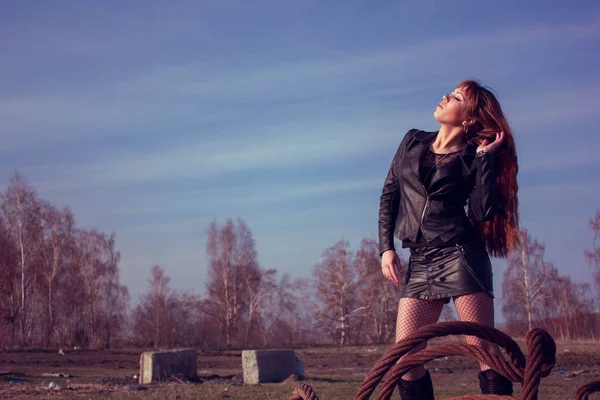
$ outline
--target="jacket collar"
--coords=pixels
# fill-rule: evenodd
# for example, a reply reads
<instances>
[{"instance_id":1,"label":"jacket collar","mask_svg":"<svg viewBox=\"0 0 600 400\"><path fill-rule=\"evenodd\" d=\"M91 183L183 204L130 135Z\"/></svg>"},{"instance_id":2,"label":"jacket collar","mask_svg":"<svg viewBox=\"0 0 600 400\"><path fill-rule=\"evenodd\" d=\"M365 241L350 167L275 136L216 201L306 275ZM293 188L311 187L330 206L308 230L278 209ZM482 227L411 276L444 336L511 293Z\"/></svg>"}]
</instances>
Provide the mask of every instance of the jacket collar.
<instances>
[{"instance_id":1,"label":"jacket collar","mask_svg":"<svg viewBox=\"0 0 600 400\"><path fill-rule=\"evenodd\" d=\"M457 158L461 161L456 161L440 167L432 178L432 183L449 175L459 174L463 176L469 175L471 171L470 166L475 155L476 148L474 145L467 143ZM419 177L419 170L421 159L421 155L428 149L430 144L440 131L435 131L431 132L419 130L413 135L417 142L409 149L406 155L412 170Z\"/></svg>"},{"instance_id":2,"label":"jacket collar","mask_svg":"<svg viewBox=\"0 0 600 400\"><path fill-rule=\"evenodd\" d=\"M414 138L418 141L425 144L429 145L435 138L440 131L433 131L431 132L419 130L414 134ZM476 148L473 144L467 143L461 152L461 156L463 157L471 155L475 155Z\"/></svg>"},{"instance_id":3,"label":"jacket collar","mask_svg":"<svg viewBox=\"0 0 600 400\"><path fill-rule=\"evenodd\" d=\"M429 142L434 139L437 135L439 131L428 132L426 131L419 130L414 134L414 138L419 141L422 142Z\"/></svg>"}]
</instances>

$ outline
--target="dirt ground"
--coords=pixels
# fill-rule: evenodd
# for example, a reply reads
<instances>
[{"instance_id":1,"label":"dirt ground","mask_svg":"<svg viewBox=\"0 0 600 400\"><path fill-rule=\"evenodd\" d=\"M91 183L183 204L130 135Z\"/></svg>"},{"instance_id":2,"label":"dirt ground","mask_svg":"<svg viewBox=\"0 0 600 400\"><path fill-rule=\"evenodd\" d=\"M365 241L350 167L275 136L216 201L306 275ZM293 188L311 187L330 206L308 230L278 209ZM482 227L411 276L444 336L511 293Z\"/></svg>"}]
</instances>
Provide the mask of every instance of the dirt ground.
<instances>
[{"instance_id":1,"label":"dirt ground","mask_svg":"<svg viewBox=\"0 0 600 400\"><path fill-rule=\"evenodd\" d=\"M134 376L139 373L140 350L116 351L67 351L63 356L54 351L0 352L0 399L67 398L99 399L103 398L146 399L289 399L293 389L299 382L290 381L278 384L269 384L254 386L243 385L240 351L224 351L198 352L198 380L194 382L176 379L160 384L152 384L140 389ZM385 346L359 346L344 348L317 348L295 349L305 362L306 383L314 387L321 400L352 399L358 388L370 369L389 347ZM540 399L571 399L577 388L585 383L600 379L600 346L596 343L558 343L557 363L550 376L541 380ZM476 374L478 365L474 360L463 357L449 357L431 362L427 365L431 372L437 397L442 399L447 397L479 393ZM515 395L520 394L520 385L515 385ZM376 399L376 392L371 398Z\"/></svg>"}]
</instances>

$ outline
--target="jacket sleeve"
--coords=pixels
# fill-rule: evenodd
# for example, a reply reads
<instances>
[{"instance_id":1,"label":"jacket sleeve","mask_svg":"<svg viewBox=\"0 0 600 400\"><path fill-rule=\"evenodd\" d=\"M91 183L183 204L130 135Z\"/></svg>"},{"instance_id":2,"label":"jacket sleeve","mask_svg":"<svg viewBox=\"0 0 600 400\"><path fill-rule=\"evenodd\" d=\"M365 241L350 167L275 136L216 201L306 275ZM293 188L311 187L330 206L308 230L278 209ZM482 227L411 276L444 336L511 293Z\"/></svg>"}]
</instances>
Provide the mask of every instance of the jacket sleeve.
<instances>
[{"instance_id":1,"label":"jacket sleeve","mask_svg":"<svg viewBox=\"0 0 600 400\"><path fill-rule=\"evenodd\" d=\"M387 175L384 182L380 201L378 230L379 236L379 247L380 257L386 250L395 250L394 245L394 231L396 218L398 213L400 197L400 193L398 181L398 177L396 173L398 165L401 159L404 148L409 140L414 134L415 130L411 130L405 135L398 148L392 161Z\"/></svg>"},{"instance_id":2,"label":"jacket sleeve","mask_svg":"<svg viewBox=\"0 0 600 400\"><path fill-rule=\"evenodd\" d=\"M475 156L472 166L473 173L475 174L475 181L472 193L469 198L469 207L476 219L483 221L491 221L499 210L500 206L498 199L498 193L496 180L497 176L497 172L495 166L495 155L492 153L483 153L485 154Z\"/></svg>"}]
</instances>

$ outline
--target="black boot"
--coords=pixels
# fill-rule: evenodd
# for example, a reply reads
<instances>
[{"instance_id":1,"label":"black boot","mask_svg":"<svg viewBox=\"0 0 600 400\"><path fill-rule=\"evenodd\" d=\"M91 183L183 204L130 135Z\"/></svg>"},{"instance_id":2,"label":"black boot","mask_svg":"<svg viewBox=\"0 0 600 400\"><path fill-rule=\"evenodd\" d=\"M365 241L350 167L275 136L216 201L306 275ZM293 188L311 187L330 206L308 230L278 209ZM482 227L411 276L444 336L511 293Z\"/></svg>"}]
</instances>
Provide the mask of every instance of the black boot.
<instances>
[{"instance_id":1,"label":"black boot","mask_svg":"<svg viewBox=\"0 0 600 400\"><path fill-rule=\"evenodd\" d=\"M416 380L405 380L401 379L398 385L399 390L400 394L402 400L434 400L434 395L432 382L431 377L428 371L426 371L426 374L422 377Z\"/></svg>"},{"instance_id":2,"label":"black boot","mask_svg":"<svg viewBox=\"0 0 600 400\"><path fill-rule=\"evenodd\" d=\"M479 373L478 376L480 384L481 392L483 394L513 395L513 386L512 382L494 370L489 369Z\"/></svg>"}]
</instances>

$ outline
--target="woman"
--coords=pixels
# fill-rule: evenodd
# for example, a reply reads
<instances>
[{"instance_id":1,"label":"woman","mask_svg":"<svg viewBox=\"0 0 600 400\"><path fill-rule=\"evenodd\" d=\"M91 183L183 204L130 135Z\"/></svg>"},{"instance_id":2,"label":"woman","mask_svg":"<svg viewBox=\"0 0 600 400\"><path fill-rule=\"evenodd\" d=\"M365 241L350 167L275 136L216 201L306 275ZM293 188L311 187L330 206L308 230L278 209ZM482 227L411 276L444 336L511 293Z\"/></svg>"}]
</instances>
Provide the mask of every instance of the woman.
<instances>
[{"instance_id":1,"label":"woman","mask_svg":"<svg viewBox=\"0 0 600 400\"><path fill-rule=\"evenodd\" d=\"M421 327L437 321L444 304L453 298L459 319L494 327L493 285L490 255L504 258L515 244L518 230L517 161L513 136L498 101L492 92L475 81L468 80L459 84L451 94L445 95L433 114L441 126L438 132L426 132L414 129L405 135L394 157L382 190L379 214L379 236L383 275L397 285L402 268L394 246L394 236L402 241L402 247L410 249L410 257L398 310L396 340L400 340ZM399 384L401 399L434 399L430 374L421 366L404 375ZM512 395L512 383L485 364L480 364L479 380L482 393ZM484 347L490 351L499 352L498 346L474 337L467 337L467 343ZM414 352L425 348L424 344Z\"/></svg>"}]
</instances>

